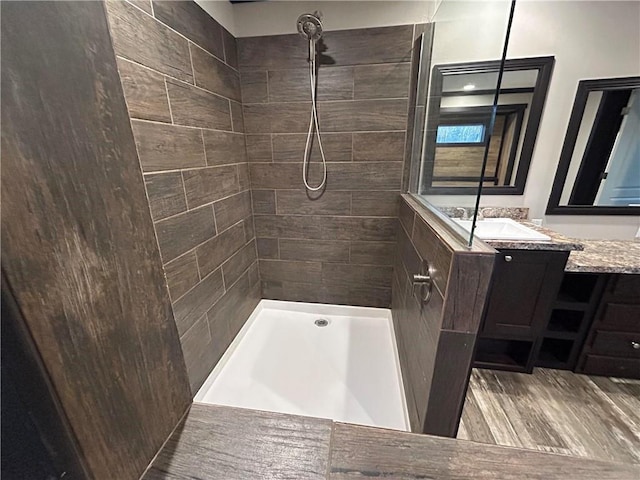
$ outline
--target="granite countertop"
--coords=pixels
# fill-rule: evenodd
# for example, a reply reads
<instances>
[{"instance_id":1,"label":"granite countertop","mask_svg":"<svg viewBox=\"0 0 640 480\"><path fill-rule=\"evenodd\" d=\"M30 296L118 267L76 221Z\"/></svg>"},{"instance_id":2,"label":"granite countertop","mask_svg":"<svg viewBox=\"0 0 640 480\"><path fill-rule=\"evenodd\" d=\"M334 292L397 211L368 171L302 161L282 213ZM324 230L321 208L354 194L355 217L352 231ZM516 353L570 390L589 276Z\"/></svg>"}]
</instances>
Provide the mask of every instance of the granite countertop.
<instances>
[{"instance_id":1,"label":"granite countertop","mask_svg":"<svg viewBox=\"0 0 640 480\"><path fill-rule=\"evenodd\" d=\"M484 243L496 249L536 250L570 251L565 271L570 272L603 273L640 274L640 242L619 240L595 240L570 238L544 227L535 225L527 221L528 209L524 207L482 207L481 212L484 218L510 218L517 221L525 226L550 237L550 241L489 240L483 240ZM452 217L473 218L474 209L467 207L439 207L443 212Z\"/></svg>"},{"instance_id":2,"label":"granite countertop","mask_svg":"<svg viewBox=\"0 0 640 480\"><path fill-rule=\"evenodd\" d=\"M447 480L460 479L516 479L635 480L640 478L640 465L621 464L467 441L338 423L330 420L212 405L193 404L184 422L178 427L144 475L143 480L198 478L233 480L249 479L344 480L360 478L431 479Z\"/></svg>"},{"instance_id":3,"label":"granite countertop","mask_svg":"<svg viewBox=\"0 0 640 480\"><path fill-rule=\"evenodd\" d=\"M577 251L571 252L566 266L565 271L570 272L607 273L640 274L640 242L619 240L597 240L581 239L580 242L585 248L581 251Z\"/></svg>"},{"instance_id":4,"label":"granite countertop","mask_svg":"<svg viewBox=\"0 0 640 480\"><path fill-rule=\"evenodd\" d=\"M548 241L533 241L511 240L485 240L485 243L497 249L543 250L564 251L574 251L583 249L582 240L571 239L552 230L544 227L538 226L526 221L520 220L516 220L521 224L531 229L549 236L552 239Z\"/></svg>"}]
</instances>

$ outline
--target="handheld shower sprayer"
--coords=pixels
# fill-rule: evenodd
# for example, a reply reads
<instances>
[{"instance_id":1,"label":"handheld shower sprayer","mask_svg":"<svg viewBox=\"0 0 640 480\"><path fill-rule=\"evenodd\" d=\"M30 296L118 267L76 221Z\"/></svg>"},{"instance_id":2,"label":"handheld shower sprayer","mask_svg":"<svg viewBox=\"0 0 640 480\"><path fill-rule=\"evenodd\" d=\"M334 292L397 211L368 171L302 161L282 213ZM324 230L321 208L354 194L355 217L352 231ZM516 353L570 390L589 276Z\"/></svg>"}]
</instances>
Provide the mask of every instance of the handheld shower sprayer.
<instances>
[{"instance_id":1,"label":"handheld shower sprayer","mask_svg":"<svg viewBox=\"0 0 640 480\"><path fill-rule=\"evenodd\" d=\"M311 96L311 113L303 160L303 181L306 188L311 191L319 191L325 186L327 178L327 168L325 155L323 149L319 126L317 110L317 63L316 42L321 38L323 29L321 21L321 13L317 11L313 14L305 14L298 16L297 25L298 31L302 37L308 40L309 44L309 72ZM318 144L321 155L323 168L323 178L320 184L314 187L309 185L307 178L307 172L311 151L314 126L318 142Z\"/></svg>"},{"instance_id":2,"label":"handheld shower sprayer","mask_svg":"<svg viewBox=\"0 0 640 480\"><path fill-rule=\"evenodd\" d=\"M322 35L322 33L321 12L317 11L312 14L303 14L298 17L297 26L298 31L302 37L308 40L318 40Z\"/></svg>"}]
</instances>

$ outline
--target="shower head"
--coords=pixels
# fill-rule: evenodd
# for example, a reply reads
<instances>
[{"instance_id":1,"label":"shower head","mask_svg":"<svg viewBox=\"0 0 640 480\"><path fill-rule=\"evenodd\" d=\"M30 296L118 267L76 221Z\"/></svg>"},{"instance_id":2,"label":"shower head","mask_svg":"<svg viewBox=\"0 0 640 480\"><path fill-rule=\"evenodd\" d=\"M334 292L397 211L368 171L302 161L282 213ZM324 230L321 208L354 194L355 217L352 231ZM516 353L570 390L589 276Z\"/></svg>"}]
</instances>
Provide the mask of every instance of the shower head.
<instances>
[{"instance_id":1,"label":"shower head","mask_svg":"<svg viewBox=\"0 0 640 480\"><path fill-rule=\"evenodd\" d=\"M322 35L322 24L320 20L321 15L318 11L313 14L303 14L298 17L297 22L297 27L298 31L302 37L308 40L318 40Z\"/></svg>"}]
</instances>

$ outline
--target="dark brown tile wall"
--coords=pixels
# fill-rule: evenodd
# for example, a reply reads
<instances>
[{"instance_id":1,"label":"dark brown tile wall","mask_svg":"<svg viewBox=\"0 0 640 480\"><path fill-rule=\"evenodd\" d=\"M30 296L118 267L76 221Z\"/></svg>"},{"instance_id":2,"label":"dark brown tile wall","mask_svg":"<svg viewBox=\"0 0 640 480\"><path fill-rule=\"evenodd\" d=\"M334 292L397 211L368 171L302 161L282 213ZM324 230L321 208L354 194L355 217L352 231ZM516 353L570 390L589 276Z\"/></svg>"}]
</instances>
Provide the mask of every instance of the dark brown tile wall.
<instances>
[{"instance_id":1,"label":"dark brown tile wall","mask_svg":"<svg viewBox=\"0 0 640 480\"><path fill-rule=\"evenodd\" d=\"M468 249L464 241L448 231L439 218L411 197L404 195L400 199L398 236L393 277L393 296L392 313L411 426L412 431L455 437L465 395L475 341L487 295L495 254L493 249L480 246ZM431 264L434 283L431 299L425 306L420 302L420 291L412 286L412 275L420 272L424 260Z\"/></svg>"},{"instance_id":2,"label":"dark brown tile wall","mask_svg":"<svg viewBox=\"0 0 640 480\"><path fill-rule=\"evenodd\" d=\"M250 187L241 104L240 75L237 69L236 41L232 35L193 2L179 1L132 2L106 2L112 38L135 139L176 322L194 395L260 299Z\"/></svg>"},{"instance_id":3,"label":"dark brown tile wall","mask_svg":"<svg viewBox=\"0 0 640 480\"><path fill-rule=\"evenodd\" d=\"M191 406L190 387L159 254L121 84L102 2L1 2L1 20L2 152L1 198L2 208L2 421L6 422L4 379L15 377L19 404L39 428L30 432L16 424L11 441L20 448L2 459L2 478L138 479ZM23 449L35 440L47 444L46 466Z\"/></svg>"},{"instance_id":4,"label":"dark brown tile wall","mask_svg":"<svg viewBox=\"0 0 640 480\"><path fill-rule=\"evenodd\" d=\"M327 32L323 37L322 65L318 74L318 115L328 169L327 185L322 193L307 193L302 182L302 162L311 105L307 60L307 44L297 34L238 39L238 55L248 157L263 296L273 299L387 307L391 304L393 249L395 245L399 194L401 189L406 131L413 25ZM321 178L320 153L314 141L310 181L314 186Z\"/></svg>"}]
</instances>

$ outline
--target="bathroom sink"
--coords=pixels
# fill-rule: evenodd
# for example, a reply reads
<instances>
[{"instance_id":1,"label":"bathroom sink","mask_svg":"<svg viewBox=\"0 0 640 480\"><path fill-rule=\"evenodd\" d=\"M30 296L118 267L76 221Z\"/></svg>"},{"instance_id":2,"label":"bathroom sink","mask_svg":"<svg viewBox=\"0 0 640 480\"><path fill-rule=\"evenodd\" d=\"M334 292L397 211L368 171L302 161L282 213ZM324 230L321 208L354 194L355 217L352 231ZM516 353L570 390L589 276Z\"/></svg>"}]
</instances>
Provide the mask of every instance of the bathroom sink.
<instances>
[{"instance_id":1,"label":"bathroom sink","mask_svg":"<svg viewBox=\"0 0 640 480\"><path fill-rule=\"evenodd\" d=\"M509 218L491 218L477 221L474 235L483 240L505 240L528 241L549 241L550 237L527 227ZM471 231L472 220L452 219L467 231Z\"/></svg>"}]
</instances>

